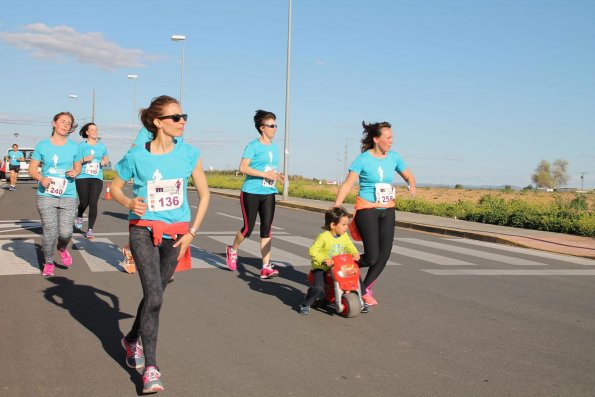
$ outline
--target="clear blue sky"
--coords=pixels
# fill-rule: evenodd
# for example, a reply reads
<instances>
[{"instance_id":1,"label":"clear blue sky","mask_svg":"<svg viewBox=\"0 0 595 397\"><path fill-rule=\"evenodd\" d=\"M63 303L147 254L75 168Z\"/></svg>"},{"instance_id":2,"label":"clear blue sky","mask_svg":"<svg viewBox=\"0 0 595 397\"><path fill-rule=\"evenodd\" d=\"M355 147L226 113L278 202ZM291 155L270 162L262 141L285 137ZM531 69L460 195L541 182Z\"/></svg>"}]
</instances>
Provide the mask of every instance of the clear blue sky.
<instances>
[{"instance_id":1,"label":"clear blue sky","mask_svg":"<svg viewBox=\"0 0 595 397\"><path fill-rule=\"evenodd\" d=\"M349 164L359 152L361 121L391 121L395 137L394 149L405 159L420 184L527 186L539 161L563 158L569 162L570 186L580 187L580 172L584 172L584 187L595 188L595 2L591 0L409 0L293 0L289 173L333 180L344 171L345 146ZM96 92L95 120L113 161L119 160L131 142L134 97L137 107L147 106L153 97L163 94L179 97L181 44L170 40L171 34L186 34L183 108L189 115L185 138L201 149L205 167L218 169L237 168L245 143L258 136L251 119L258 107L276 112L281 127L275 140L282 149L284 143L286 50L288 2L284 0L154 1L114 1L23 0L6 3L0 15L0 138L7 148L15 141L29 147L50 134L49 122L58 111L71 110L81 125L91 117L92 91ZM137 74L135 97L134 84L126 75Z\"/></svg>"}]
</instances>

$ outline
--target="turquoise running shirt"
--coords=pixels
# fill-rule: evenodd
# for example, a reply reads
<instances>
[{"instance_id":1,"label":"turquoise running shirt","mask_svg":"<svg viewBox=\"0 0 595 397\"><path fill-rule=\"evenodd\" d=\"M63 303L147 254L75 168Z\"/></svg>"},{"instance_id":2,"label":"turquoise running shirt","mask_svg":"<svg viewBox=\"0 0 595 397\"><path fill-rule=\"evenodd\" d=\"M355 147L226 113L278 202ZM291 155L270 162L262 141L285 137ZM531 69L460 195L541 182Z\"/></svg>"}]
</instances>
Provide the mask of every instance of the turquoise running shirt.
<instances>
[{"instance_id":1,"label":"turquoise running shirt","mask_svg":"<svg viewBox=\"0 0 595 397\"><path fill-rule=\"evenodd\" d=\"M21 150L17 151L9 150L8 153L9 160L10 160L9 164L14 166L16 165L20 165L20 161L19 160L20 158L24 158L24 154Z\"/></svg>"},{"instance_id":2,"label":"turquoise running shirt","mask_svg":"<svg viewBox=\"0 0 595 397\"><path fill-rule=\"evenodd\" d=\"M103 168L101 165L101 159L107 155L107 147L102 143L98 141L95 145L91 145L86 141L78 143L78 156L79 160L90 155L93 155L93 160L89 162L83 162L81 174L76 179L95 178L103 180Z\"/></svg>"},{"instance_id":3,"label":"turquoise running shirt","mask_svg":"<svg viewBox=\"0 0 595 397\"><path fill-rule=\"evenodd\" d=\"M242 155L242 159L250 159L249 166L256 170L265 172L272 170L277 170L279 165L279 150L277 145L273 142L267 145L263 144L257 138L247 144ZM247 175L245 180L241 189L244 192L254 194L274 194L278 193L275 183L265 179L265 178Z\"/></svg>"},{"instance_id":4,"label":"turquoise running shirt","mask_svg":"<svg viewBox=\"0 0 595 397\"><path fill-rule=\"evenodd\" d=\"M393 151L389 151L385 158L381 159L374 157L367 151L360 154L351 164L349 170L359 175L359 181L360 185L359 196L370 202L376 202L376 184L382 183L387 184L392 184L395 171L402 172L407 169L406 164L397 153Z\"/></svg>"},{"instance_id":5,"label":"turquoise running shirt","mask_svg":"<svg viewBox=\"0 0 595 397\"><path fill-rule=\"evenodd\" d=\"M188 222L192 219L187 197L187 189L188 179L191 175L200 157L200 153L198 149L186 143L176 143L172 152L165 154L153 154L147 151L144 145L135 147L129 150L125 155L116 165L115 169L120 178L126 181L133 179L133 197L142 197L148 206L147 210L141 218L129 210L128 220L141 219L162 221L166 223Z\"/></svg>"},{"instance_id":6,"label":"turquoise running shirt","mask_svg":"<svg viewBox=\"0 0 595 397\"><path fill-rule=\"evenodd\" d=\"M31 158L41 162L41 173L44 178L52 178L52 183L47 190L41 183L38 183L38 195L52 197L65 197L76 198L77 195L75 183L75 179L66 176L66 172L73 169L74 163L79 160L78 155L78 145L69 139L63 146L57 146L51 143L50 138L46 138L37 144Z\"/></svg>"}]
</instances>

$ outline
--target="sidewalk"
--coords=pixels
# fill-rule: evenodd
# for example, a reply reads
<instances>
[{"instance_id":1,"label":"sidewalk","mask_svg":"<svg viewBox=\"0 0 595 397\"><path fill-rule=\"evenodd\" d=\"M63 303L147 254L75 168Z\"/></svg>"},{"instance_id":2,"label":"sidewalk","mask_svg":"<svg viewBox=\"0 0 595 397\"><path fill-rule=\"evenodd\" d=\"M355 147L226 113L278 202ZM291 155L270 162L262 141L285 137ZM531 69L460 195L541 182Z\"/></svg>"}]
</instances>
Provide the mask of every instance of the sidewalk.
<instances>
[{"instance_id":1,"label":"sidewalk","mask_svg":"<svg viewBox=\"0 0 595 397\"><path fill-rule=\"evenodd\" d=\"M396 218L396 226L434 233L504 244L581 257L595 259L595 239L565 234L485 224L429 215L417 214L397 211ZM283 201L281 196L277 196L277 206L296 208L312 211L323 212L330 208L333 203L326 201L295 198L290 197L287 201ZM213 194L238 198L240 192L235 190L209 188ZM353 214L353 204L345 204L344 207Z\"/></svg>"}]
</instances>

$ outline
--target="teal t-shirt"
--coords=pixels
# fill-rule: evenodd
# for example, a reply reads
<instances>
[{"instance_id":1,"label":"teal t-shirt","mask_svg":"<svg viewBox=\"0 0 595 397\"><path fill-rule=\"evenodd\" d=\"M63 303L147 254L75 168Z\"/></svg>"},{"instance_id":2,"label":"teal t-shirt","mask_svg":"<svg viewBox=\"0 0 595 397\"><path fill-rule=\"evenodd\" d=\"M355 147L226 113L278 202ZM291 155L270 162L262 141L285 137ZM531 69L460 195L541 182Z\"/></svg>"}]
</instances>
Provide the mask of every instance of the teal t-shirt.
<instances>
[{"instance_id":1,"label":"teal t-shirt","mask_svg":"<svg viewBox=\"0 0 595 397\"><path fill-rule=\"evenodd\" d=\"M48 177L52 178L55 182L50 188L51 192L54 188L57 194L50 194L40 182L38 185L38 195L52 197L61 197L76 198L77 195L75 183L75 179L66 176L66 172L74 168L74 163L78 161L78 144L68 139L65 145L59 146L52 144L48 137L37 144L31 158L41 162L41 173L44 178Z\"/></svg>"},{"instance_id":2,"label":"teal t-shirt","mask_svg":"<svg viewBox=\"0 0 595 397\"><path fill-rule=\"evenodd\" d=\"M147 142L152 140L153 136L151 132L144 127L138 132L138 133L133 143L134 143L135 146L142 146ZM173 139L177 142L175 143L181 143L184 141L183 136L181 136Z\"/></svg>"},{"instance_id":3,"label":"teal t-shirt","mask_svg":"<svg viewBox=\"0 0 595 397\"><path fill-rule=\"evenodd\" d=\"M14 166L16 165L20 165L20 161L19 160L20 158L24 158L24 153L21 151L20 150L15 152L14 150L9 150L8 153L9 160L10 160L9 164Z\"/></svg>"},{"instance_id":4,"label":"teal t-shirt","mask_svg":"<svg viewBox=\"0 0 595 397\"><path fill-rule=\"evenodd\" d=\"M78 143L78 159L82 161L82 158L92 155L93 159L89 162L83 162L81 174L76 179L95 178L103 180L103 168L101 165L101 159L107 155L107 147L102 143L98 141L95 145L91 145L86 141Z\"/></svg>"},{"instance_id":5,"label":"teal t-shirt","mask_svg":"<svg viewBox=\"0 0 595 397\"><path fill-rule=\"evenodd\" d=\"M391 184L393 180L395 171L402 172L407 169L406 164L397 153L393 151L389 151L384 159L380 159L373 156L367 151L360 154L351 164L349 170L359 175L360 188L359 192L359 196L370 202L376 202L376 197L375 183L386 183Z\"/></svg>"},{"instance_id":6,"label":"teal t-shirt","mask_svg":"<svg viewBox=\"0 0 595 397\"><path fill-rule=\"evenodd\" d=\"M250 160L249 166L256 170L265 172L272 170L277 170L279 165L279 150L277 145L273 142L267 145L263 144L257 138L246 145L242 157ZM241 190L244 192L254 194L276 194L278 191L274 184L261 177L251 176L247 175Z\"/></svg>"},{"instance_id":7,"label":"teal t-shirt","mask_svg":"<svg viewBox=\"0 0 595 397\"><path fill-rule=\"evenodd\" d=\"M128 219L158 220L167 223L188 222L192 219L187 197L187 189L188 179L191 175L200 157L200 153L198 149L186 143L176 143L172 152L165 154L151 154L143 145L134 147L128 151L122 159L116 164L115 169L119 177L125 181L133 180L133 197L142 197L148 206L146 213L141 218L130 210Z\"/></svg>"}]
</instances>

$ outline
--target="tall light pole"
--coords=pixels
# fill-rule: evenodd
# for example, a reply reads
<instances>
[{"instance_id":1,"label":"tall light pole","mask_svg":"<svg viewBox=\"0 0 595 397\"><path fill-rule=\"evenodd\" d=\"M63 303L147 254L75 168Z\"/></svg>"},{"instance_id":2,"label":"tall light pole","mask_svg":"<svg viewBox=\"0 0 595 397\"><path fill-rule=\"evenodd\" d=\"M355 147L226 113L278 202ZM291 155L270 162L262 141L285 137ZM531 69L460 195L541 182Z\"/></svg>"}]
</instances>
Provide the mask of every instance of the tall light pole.
<instances>
[{"instance_id":1,"label":"tall light pole","mask_svg":"<svg viewBox=\"0 0 595 397\"><path fill-rule=\"evenodd\" d=\"M181 56L181 70L180 87L180 91L179 100L180 104L182 103L183 91L183 87L184 65L184 60L185 46L186 36L184 35L172 35L171 38L172 41L181 41L182 43Z\"/></svg>"},{"instance_id":2,"label":"tall light pole","mask_svg":"<svg viewBox=\"0 0 595 397\"><path fill-rule=\"evenodd\" d=\"M135 127L136 109L136 80L139 76L134 74L130 74L126 76L128 79L133 80L134 84L133 91L132 114L132 142L134 142Z\"/></svg>"},{"instance_id":3,"label":"tall light pole","mask_svg":"<svg viewBox=\"0 0 595 397\"><path fill-rule=\"evenodd\" d=\"M292 30L291 26L292 22L292 0L289 0L288 7L288 31L287 54L286 77L286 87L285 110L285 132L284 139L285 137L284 146L284 168L285 182L283 186L283 200L288 200L289 180L288 166L289 148L289 128L290 106L290 87L291 43L291 34Z\"/></svg>"}]
</instances>

